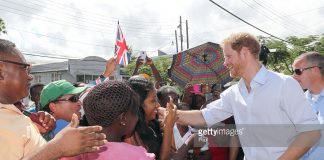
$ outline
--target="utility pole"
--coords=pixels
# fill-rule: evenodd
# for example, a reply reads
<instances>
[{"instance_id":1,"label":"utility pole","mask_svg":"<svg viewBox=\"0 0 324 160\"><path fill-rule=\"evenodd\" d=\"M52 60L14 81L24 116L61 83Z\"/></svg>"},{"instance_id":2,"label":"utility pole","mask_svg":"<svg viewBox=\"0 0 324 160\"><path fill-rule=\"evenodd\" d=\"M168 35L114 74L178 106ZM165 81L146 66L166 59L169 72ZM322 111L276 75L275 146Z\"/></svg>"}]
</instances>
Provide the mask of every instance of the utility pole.
<instances>
[{"instance_id":1,"label":"utility pole","mask_svg":"<svg viewBox=\"0 0 324 160\"><path fill-rule=\"evenodd\" d=\"M187 49L189 49L189 42L188 29L188 20L186 20L186 31L187 45Z\"/></svg>"},{"instance_id":2,"label":"utility pole","mask_svg":"<svg viewBox=\"0 0 324 160\"><path fill-rule=\"evenodd\" d=\"M178 53L178 45L177 34L177 30L175 30L175 34L176 46L176 53Z\"/></svg>"},{"instance_id":3,"label":"utility pole","mask_svg":"<svg viewBox=\"0 0 324 160\"><path fill-rule=\"evenodd\" d=\"M182 28L182 24L181 15L180 18L180 37L181 47L181 51L183 51L183 39Z\"/></svg>"}]
</instances>

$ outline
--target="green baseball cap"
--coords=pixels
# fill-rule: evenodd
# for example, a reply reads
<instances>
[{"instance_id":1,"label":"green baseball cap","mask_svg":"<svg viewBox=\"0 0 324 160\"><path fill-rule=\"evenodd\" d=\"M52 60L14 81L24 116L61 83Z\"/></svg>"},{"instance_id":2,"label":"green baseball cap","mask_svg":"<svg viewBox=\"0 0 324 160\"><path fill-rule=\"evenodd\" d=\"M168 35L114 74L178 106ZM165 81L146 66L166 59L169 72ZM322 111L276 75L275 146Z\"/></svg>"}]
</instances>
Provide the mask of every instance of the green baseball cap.
<instances>
[{"instance_id":1,"label":"green baseball cap","mask_svg":"<svg viewBox=\"0 0 324 160\"><path fill-rule=\"evenodd\" d=\"M44 87L41 93L40 98L40 103L41 107L40 108L42 109L49 103L53 101L62 96L70 94L78 94L85 90L88 87L75 87L69 82L65 80L58 80L60 81L55 81L50 83L45 86Z\"/></svg>"}]
</instances>

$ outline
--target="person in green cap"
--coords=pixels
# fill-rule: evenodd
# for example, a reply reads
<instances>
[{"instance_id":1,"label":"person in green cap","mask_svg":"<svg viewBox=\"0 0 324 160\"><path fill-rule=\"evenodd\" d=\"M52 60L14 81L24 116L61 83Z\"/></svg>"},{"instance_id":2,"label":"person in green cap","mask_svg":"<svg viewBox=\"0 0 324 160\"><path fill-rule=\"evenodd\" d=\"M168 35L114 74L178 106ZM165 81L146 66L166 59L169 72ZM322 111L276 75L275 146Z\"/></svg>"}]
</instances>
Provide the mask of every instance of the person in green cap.
<instances>
[{"instance_id":1,"label":"person in green cap","mask_svg":"<svg viewBox=\"0 0 324 160\"><path fill-rule=\"evenodd\" d=\"M80 120L81 114L80 110L81 108L81 103L79 99L79 94L84 91L87 87L75 87L69 82L65 80L55 81L50 83L44 87L41 93L40 98L40 109L49 113L53 115L56 120L56 125L54 129L43 136L46 140L52 140L57 133L68 125L71 120L72 114L76 114Z\"/></svg>"}]
</instances>

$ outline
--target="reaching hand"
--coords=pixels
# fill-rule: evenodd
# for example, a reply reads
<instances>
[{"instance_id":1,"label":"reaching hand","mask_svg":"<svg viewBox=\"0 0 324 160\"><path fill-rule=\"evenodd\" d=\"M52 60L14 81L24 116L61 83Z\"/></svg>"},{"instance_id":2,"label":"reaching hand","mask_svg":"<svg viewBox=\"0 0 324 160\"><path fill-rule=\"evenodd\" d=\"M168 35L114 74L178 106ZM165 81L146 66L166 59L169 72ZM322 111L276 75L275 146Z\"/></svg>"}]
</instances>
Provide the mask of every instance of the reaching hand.
<instances>
[{"instance_id":1,"label":"reaching hand","mask_svg":"<svg viewBox=\"0 0 324 160\"><path fill-rule=\"evenodd\" d=\"M117 57L113 57L109 59L108 59L106 63L106 67L104 73L102 74L106 77L112 76L110 75L115 71L117 63L116 58Z\"/></svg>"},{"instance_id":2,"label":"reaching hand","mask_svg":"<svg viewBox=\"0 0 324 160\"><path fill-rule=\"evenodd\" d=\"M163 127L168 127L173 128L174 125L176 120L177 114L176 116L177 111L177 107L178 106L174 105L173 100L171 96L169 96L170 101L167 103L167 107L166 109L164 122L165 126Z\"/></svg>"},{"instance_id":3,"label":"reaching hand","mask_svg":"<svg viewBox=\"0 0 324 160\"><path fill-rule=\"evenodd\" d=\"M139 57L138 57L136 62L136 66L137 68L142 65L143 65L144 60Z\"/></svg>"},{"instance_id":4,"label":"reaching hand","mask_svg":"<svg viewBox=\"0 0 324 160\"><path fill-rule=\"evenodd\" d=\"M146 59L146 64L152 66L150 65L154 65L153 62L153 60L147 56Z\"/></svg>"},{"instance_id":5,"label":"reaching hand","mask_svg":"<svg viewBox=\"0 0 324 160\"><path fill-rule=\"evenodd\" d=\"M38 128L41 134L46 133L50 131L55 127L55 123L56 121L54 117L48 113L43 111L40 111L34 114L37 116L38 120L41 123L34 123Z\"/></svg>"},{"instance_id":6,"label":"reaching hand","mask_svg":"<svg viewBox=\"0 0 324 160\"><path fill-rule=\"evenodd\" d=\"M55 138L48 143L51 143L55 146L54 149L56 151L62 156L74 156L82 153L98 151L100 146L103 146L106 142L107 144L106 135L102 133L98 133L102 130L102 126L97 126L81 127L77 128L79 122L78 118L76 114L73 114L72 118L71 123L54 137Z\"/></svg>"}]
</instances>

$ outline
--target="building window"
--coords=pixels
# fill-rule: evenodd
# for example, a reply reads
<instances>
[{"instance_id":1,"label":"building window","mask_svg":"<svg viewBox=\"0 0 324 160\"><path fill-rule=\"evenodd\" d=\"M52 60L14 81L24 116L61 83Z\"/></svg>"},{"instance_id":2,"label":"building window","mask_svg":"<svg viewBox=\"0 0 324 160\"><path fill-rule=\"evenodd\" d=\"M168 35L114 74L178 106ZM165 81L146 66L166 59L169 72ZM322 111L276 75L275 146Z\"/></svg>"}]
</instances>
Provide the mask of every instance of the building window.
<instances>
[{"instance_id":1,"label":"building window","mask_svg":"<svg viewBox=\"0 0 324 160\"><path fill-rule=\"evenodd\" d=\"M51 76L52 76L52 80L51 78L52 82L55 81L63 79L62 78L62 74L58 72L53 72Z\"/></svg>"},{"instance_id":2,"label":"building window","mask_svg":"<svg viewBox=\"0 0 324 160\"><path fill-rule=\"evenodd\" d=\"M34 75L33 79L34 77L34 82L37 83L41 83L41 76L39 75Z\"/></svg>"},{"instance_id":3,"label":"building window","mask_svg":"<svg viewBox=\"0 0 324 160\"><path fill-rule=\"evenodd\" d=\"M76 81L79 82L83 82L84 83L85 76L83 75L77 75L77 77Z\"/></svg>"},{"instance_id":4,"label":"building window","mask_svg":"<svg viewBox=\"0 0 324 160\"><path fill-rule=\"evenodd\" d=\"M94 81L100 76L96 75L77 75L76 77L76 81L79 82L88 83L92 81Z\"/></svg>"}]
</instances>

